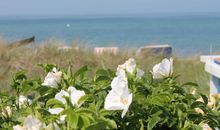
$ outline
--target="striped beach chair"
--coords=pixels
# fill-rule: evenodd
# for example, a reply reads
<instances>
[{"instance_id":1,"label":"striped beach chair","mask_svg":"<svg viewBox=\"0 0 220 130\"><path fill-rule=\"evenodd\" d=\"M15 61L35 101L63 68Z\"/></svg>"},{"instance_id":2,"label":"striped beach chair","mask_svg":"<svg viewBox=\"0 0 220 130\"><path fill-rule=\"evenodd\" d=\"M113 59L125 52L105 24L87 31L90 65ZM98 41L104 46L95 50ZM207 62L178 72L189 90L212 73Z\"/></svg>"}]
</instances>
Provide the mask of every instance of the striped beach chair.
<instances>
[{"instance_id":1,"label":"striped beach chair","mask_svg":"<svg viewBox=\"0 0 220 130\"><path fill-rule=\"evenodd\" d=\"M113 54L114 55L118 54L119 48L117 47L95 47L94 50L95 55L99 56L103 54L104 53Z\"/></svg>"}]
</instances>

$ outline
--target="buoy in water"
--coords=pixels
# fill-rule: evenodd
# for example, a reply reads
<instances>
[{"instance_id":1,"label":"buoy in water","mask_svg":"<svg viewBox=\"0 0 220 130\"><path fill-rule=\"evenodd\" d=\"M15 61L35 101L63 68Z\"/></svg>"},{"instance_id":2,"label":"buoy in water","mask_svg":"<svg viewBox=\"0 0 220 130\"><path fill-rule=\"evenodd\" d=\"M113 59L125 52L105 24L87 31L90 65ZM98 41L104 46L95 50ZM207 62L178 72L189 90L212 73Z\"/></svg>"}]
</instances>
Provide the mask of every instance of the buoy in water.
<instances>
[{"instance_id":1,"label":"buoy in water","mask_svg":"<svg viewBox=\"0 0 220 130\"><path fill-rule=\"evenodd\" d=\"M70 24L66 24L67 29L69 26L70 28Z\"/></svg>"}]
</instances>

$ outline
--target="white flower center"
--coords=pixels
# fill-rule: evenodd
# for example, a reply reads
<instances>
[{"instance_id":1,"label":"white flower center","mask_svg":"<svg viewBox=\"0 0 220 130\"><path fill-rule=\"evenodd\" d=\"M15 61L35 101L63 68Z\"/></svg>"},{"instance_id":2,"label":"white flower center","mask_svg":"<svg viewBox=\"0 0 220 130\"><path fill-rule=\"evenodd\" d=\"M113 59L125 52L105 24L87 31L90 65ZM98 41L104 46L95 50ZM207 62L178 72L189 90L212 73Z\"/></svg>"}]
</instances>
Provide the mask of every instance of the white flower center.
<instances>
[{"instance_id":1,"label":"white flower center","mask_svg":"<svg viewBox=\"0 0 220 130\"><path fill-rule=\"evenodd\" d=\"M128 100L123 98L120 98L120 102L124 105L128 104Z\"/></svg>"}]
</instances>

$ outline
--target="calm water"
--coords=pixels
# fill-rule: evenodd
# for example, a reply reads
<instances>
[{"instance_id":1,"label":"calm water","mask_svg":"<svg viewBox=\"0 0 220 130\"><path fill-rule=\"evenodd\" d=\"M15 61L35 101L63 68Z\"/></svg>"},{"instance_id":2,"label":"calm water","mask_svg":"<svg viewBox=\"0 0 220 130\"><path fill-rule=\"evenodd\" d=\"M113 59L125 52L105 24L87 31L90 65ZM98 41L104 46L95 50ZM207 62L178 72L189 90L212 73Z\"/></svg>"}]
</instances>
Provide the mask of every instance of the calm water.
<instances>
[{"instance_id":1,"label":"calm water","mask_svg":"<svg viewBox=\"0 0 220 130\"><path fill-rule=\"evenodd\" d=\"M67 18L33 19L14 19L0 18L0 36L10 41L17 39L21 39L35 35L38 43L51 38L56 39L63 40L67 42L67 43L76 40L91 46L109 46L113 45L118 46L124 48L129 48L134 47L136 48L150 44L169 44L173 46L175 53L185 54L189 54L198 53L208 54L210 50L210 46L212 45L213 51L220 51L220 16L211 17L205 16L200 16L198 17L163 17L151 18L147 17L143 18L139 17L133 18Z\"/></svg>"}]
</instances>

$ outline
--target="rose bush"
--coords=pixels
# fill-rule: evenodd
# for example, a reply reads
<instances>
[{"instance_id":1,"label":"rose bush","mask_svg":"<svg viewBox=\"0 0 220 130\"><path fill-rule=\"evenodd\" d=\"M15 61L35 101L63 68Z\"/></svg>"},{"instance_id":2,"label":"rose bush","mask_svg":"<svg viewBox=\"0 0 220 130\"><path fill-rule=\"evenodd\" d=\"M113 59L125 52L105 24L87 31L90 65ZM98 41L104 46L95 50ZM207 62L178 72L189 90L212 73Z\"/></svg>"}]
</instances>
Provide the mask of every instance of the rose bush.
<instances>
[{"instance_id":1,"label":"rose bush","mask_svg":"<svg viewBox=\"0 0 220 130\"><path fill-rule=\"evenodd\" d=\"M15 94L11 94L0 92L0 129L29 130L37 130L41 129L52 130L63 130L82 129L87 130L110 129L119 129L126 130L130 129L165 130L201 130L216 129L220 128L220 108L218 95L211 95L210 98L200 93L191 93L185 90L185 86L196 87L196 83L186 83L181 85L176 82L176 78L173 74L173 59L165 59L156 65L149 72L145 72L136 66L136 61L132 58L117 67L116 71L101 69L97 70L93 77L88 73L89 68L85 65L73 74L71 70L71 66L66 69L59 70L57 66L52 64L44 64L40 65L47 73L45 77L38 77L37 79L27 78L26 74L22 71L15 74L11 83L11 87L15 90Z\"/></svg>"}]
</instances>

